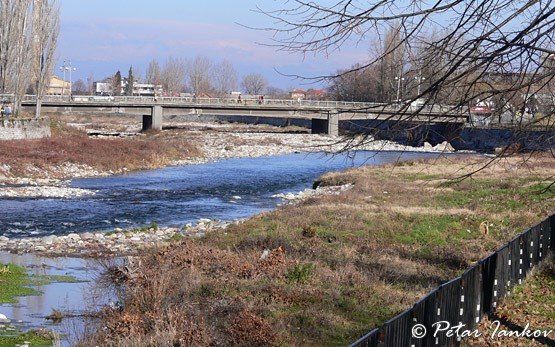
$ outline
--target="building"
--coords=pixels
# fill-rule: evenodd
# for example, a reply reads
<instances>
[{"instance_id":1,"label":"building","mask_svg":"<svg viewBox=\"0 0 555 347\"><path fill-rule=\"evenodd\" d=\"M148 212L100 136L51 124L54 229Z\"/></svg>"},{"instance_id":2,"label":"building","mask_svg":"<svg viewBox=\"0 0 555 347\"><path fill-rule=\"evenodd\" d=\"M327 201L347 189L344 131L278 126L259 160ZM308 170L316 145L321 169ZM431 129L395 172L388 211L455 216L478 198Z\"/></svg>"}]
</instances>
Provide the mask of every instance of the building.
<instances>
[{"instance_id":1,"label":"building","mask_svg":"<svg viewBox=\"0 0 555 347\"><path fill-rule=\"evenodd\" d=\"M163 90L162 85L161 85L135 83L133 85L133 95L136 96L157 96L162 94Z\"/></svg>"},{"instance_id":2,"label":"building","mask_svg":"<svg viewBox=\"0 0 555 347\"><path fill-rule=\"evenodd\" d=\"M290 95L292 100L304 100L306 97L306 91L302 89L295 89L291 91Z\"/></svg>"},{"instance_id":3,"label":"building","mask_svg":"<svg viewBox=\"0 0 555 347\"><path fill-rule=\"evenodd\" d=\"M59 76L52 75L50 78L46 93L46 94L51 95L70 95L71 86L70 82L64 80L58 77Z\"/></svg>"},{"instance_id":4,"label":"building","mask_svg":"<svg viewBox=\"0 0 555 347\"><path fill-rule=\"evenodd\" d=\"M327 97L327 93L325 90L321 89L310 89L306 91L305 98L308 100L325 100Z\"/></svg>"},{"instance_id":5,"label":"building","mask_svg":"<svg viewBox=\"0 0 555 347\"><path fill-rule=\"evenodd\" d=\"M95 95L100 96L107 96L112 95L112 88L111 83L103 82L94 82L93 85L93 90Z\"/></svg>"},{"instance_id":6,"label":"building","mask_svg":"<svg viewBox=\"0 0 555 347\"><path fill-rule=\"evenodd\" d=\"M148 96L152 97L162 95L163 91L162 85L146 84L139 83L135 82L133 85L133 96ZM113 95L112 88L112 84L108 82L94 82L93 85L94 94L98 96L106 96ZM121 90L119 91L119 95L124 95L125 93L126 81L122 81L121 86Z\"/></svg>"}]
</instances>

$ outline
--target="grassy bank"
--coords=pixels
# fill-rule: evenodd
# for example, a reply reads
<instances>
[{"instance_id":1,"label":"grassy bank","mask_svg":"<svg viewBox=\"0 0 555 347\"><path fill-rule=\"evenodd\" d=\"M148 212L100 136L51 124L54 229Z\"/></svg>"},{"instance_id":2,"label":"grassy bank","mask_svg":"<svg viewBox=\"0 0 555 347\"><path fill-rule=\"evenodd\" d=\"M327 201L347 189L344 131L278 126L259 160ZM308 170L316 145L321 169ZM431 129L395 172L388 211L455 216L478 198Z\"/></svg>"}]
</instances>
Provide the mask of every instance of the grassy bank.
<instances>
[{"instance_id":1,"label":"grassy bank","mask_svg":"<svg viewBox=\"0 0 555 347\"><path fill-rule=\"evenodd\" d=\"M101 330L85 339L84 345L154 345L159 346L228 344L246 346L346 345L413 304L416 300L436 286L461 273L469 266L506 242L515 234L554 211L554 191L546 177L553 177L555 161L546 155L541 157L504 159L482 171L483 159L455 157L432 161L363 168L324 176L321 180L322 185L353 183L354 188L339 195L320 197L257 216L239 225L231 225L223 232L212 232L202 239L186 240L146 255L132 276L117 277L126 289L123 311L106 311ZM478 169L473 177L457 183L447 179Z\"/></svg>"},{"instance_id":2,"label":"grassy bank","mask_svg":"<svg viewBox=\"0 0 555 347\"><path fill-rule=\"evenodd\" d=\"M534 270L527 280L522 284L515 287L511 293L498 308L495 315L483 320L477 329L483 336L465 341L465 346L474 346L478 347L506 345L515 346L538 346L553 345L555 337L555 263L553 258L545 261L541 266ZM523 331L525 327L531 331L551 332L547 338L541 336L537 339L516 336L508 337L504 335L504 331Z\"/></svg>"},{"instance_id":3,"label":"grassy bank","mask_svg":"<svg viewBox=\"0 0 555 347\"><path fill-rule=\"evenodd\" d=\"M63 125L53 120L52 137L43 139L0 141L0 173L8 168L6 176L38 178L69 178L77 173L63 168L69 165L77 165L100 172L119 172L162 167L167 165L173 161L201 155L199 150L185 138L167 137L160 133L152 132L136 138L91 138L84 132Z\"/></svg>"}]
</instances>

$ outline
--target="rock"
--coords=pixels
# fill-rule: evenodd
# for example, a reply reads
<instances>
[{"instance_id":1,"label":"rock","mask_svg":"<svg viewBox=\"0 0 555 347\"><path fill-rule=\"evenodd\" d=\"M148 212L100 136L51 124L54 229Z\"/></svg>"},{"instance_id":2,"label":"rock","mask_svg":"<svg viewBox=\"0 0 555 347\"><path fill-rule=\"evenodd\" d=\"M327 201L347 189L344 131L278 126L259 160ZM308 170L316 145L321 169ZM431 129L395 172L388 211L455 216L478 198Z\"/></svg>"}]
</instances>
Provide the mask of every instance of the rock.
<instances>
[{"instance_id":1,"label":"rock","mask_svg":"<svg viewBox=\"0 0 555 347\"><path fill-rule=\"evenodd\" d=\"M80 235L81 240L89 240L94 239L94 235L91 233L87 232Z\"/></svg>"},{"instance_id":2,"label":"rock","mask_svg":"<svg viewBox=\"0 0 555 347\"><path fill-rule=\"evenodd\" d=\"M442 152L453 152L454 150L454 148L446 141L444 141L444 142L433 147L434 150Z\"/></svg>"},{"instance_id":3,"label":"rock","mask_svg":"<svg viewBox=\"0 0 555 347\"><path fill-rule=\"evenodd\" d=\"M81 239L80 235L75 233L71 233L66 236L70 239L77 240Z\"/></svg>"},{"instance_id":4,"label":"rock","mask_svg":"<svg viewBox=\"0 0 555 347\"><path fill-rule=\"evenodd\" d=\"M4 236L0 236L0 242L7 242L5 243L9 242L10 239Z\"/></svg>"},{"instance_id":5,"label":"rock","mask_svg":"<svg viewBox=\"0 0 555 347\"><path fill-rule=\"evenodd\" d=\"M269 249L265 249L261 255L260 259L263 260L269 257L269 256L271 252Z\"/></svg>"},{"instance_id":6,"label":"rock","mask_svg":"<svg viewBox=\"0 0 555 347\"><path fill-rule=\"evenodd\" d=\"M434 147L428 142L424 142L423 146L424 150L429 151L433 150Z\"/></svg>"},{"instance_id":7,"label":"rock","mask_svg":"<svg viewBox=\"0 0 555 347\"><path fill-rule=\"evenodd\" d=\"M34 250L38 252L42 252L46 251L46 247L44 246L39 245L35 246Z\"/></svg>"},{"instance_id":8,"label":"rock","mask_svg":"<svg viewBox=\"0 0 555 347\"><path fill-rule=\"evenodd\" d=\"M198 222L201 223L206 224L211 222L213 222L209 219L201 218L203 219L199 219Z\"/></svg>"},{"instance_id":9,"label":"rock","mask_svg":"<svg viewBox=\"0 0 555 347\"><path fill-rule=\"evenodd\" d=\"M42 243L45 245L52 245L55 241L58 238L54 235L49 235L51 236L47 236L42 239Z\"/></svg>"}]
</instances>

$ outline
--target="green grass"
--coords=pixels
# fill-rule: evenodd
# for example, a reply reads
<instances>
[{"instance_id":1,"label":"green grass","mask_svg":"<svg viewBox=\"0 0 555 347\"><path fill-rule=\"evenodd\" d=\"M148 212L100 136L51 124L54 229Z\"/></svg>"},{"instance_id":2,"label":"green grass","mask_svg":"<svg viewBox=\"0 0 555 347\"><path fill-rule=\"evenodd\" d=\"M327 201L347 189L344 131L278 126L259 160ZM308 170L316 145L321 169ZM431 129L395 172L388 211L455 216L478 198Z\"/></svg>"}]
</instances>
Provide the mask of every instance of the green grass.
<instances>
[{"instance_id":1,"label":"green grass","mask_svg":"<svg viewBox=\"0 0 555 347\"><path fill-rule=\"evenodd\" d=\"M24 267L12 264L5 265L0 263L0 304L17 302L17 297L24 296L39 295L40 293L31 286L44 285L51 283L77 283L81 281L72 276L60 275L29 275Z\"/></svg>"},{"instance_id":2,"label":"green grass","mask_svg":"<svg viewBox=\"0 0 555 347\"><path fill-rule=\"evenodd\" d=\"M26 268L12 264L4 265L0 263L0 304L9 303L17 303L17 296L23 296L36 295L39 293L34 289L29 287L32 283L32 278L27 273Z\"/></svg>"},{"instance_id":3,"label":"green grass","mask_svg":"<svg viewBox=\"0 0 555 347\"><path fill-rule=\"evenodd\" d=\"M546 266L541 270L537 271L522 284L515 287L510 297L506 299L504 306L507 307L506 313L509 317L522 315L533 316L535 321L542 322L555 322L555 290L555 266L552 262L550 266ZM553 326L540 326L536 323L535 329L545 328L543 329L553 329Z\"/></svg>"},{"instance_id":4,"label":"green grass","mask_svg":"<svg viewBox=\"0 0 555 347\"><path fill-rule=\"evenodd\" d=\"M29 342L29 346L36 347L48 347L52 346L53 340L49 333L44 333L32 331L23 333L24 332L2 332L0 329L0 347L12 347L18 344L21 344L25 342Z\"/></svg>"}]
</instances>

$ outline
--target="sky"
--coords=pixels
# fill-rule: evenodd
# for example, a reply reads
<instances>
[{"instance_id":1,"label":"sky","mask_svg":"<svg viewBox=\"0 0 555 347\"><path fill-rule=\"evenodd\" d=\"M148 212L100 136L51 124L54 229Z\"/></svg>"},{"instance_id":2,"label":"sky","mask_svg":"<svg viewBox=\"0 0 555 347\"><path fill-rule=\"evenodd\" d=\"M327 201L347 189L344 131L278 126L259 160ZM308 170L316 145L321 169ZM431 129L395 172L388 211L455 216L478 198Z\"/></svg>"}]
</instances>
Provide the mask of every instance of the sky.
<instances>
[{"instance_id":1,"label":"sky","mask_svg":"<svg viewBox=\"0 0 555 347\"><path fill-rule=\"evenodd\" d=\"M195 1L173 0L144 1L139 0L60 0L61 28L58 45L55 73L63 77L60 67L68 60L75 69L71 76L74 81L92 76L94 80L100 80L120 70L125 77L131 65L136 73L143 76L150 61L155 58L162 64L170 56L192 60L198 56L206 56L216 63L226 59L235 66L240 81L243 75L254 73L262 73L272 86L284 89L299 87L308 88L322 86L309 84L307 80L294 79L285 75L290 74L310 77L329 74L363 60L367 55L367 49L354 47L346 48L327 57L279 52L274 48L260 43L271 44L271 32L249 29L244 27L267 27L273 24L268 17L255 12L257 5L266 8L277 6L284 1L258 0L213 0Z\"/></svg>"}]
</instances>

